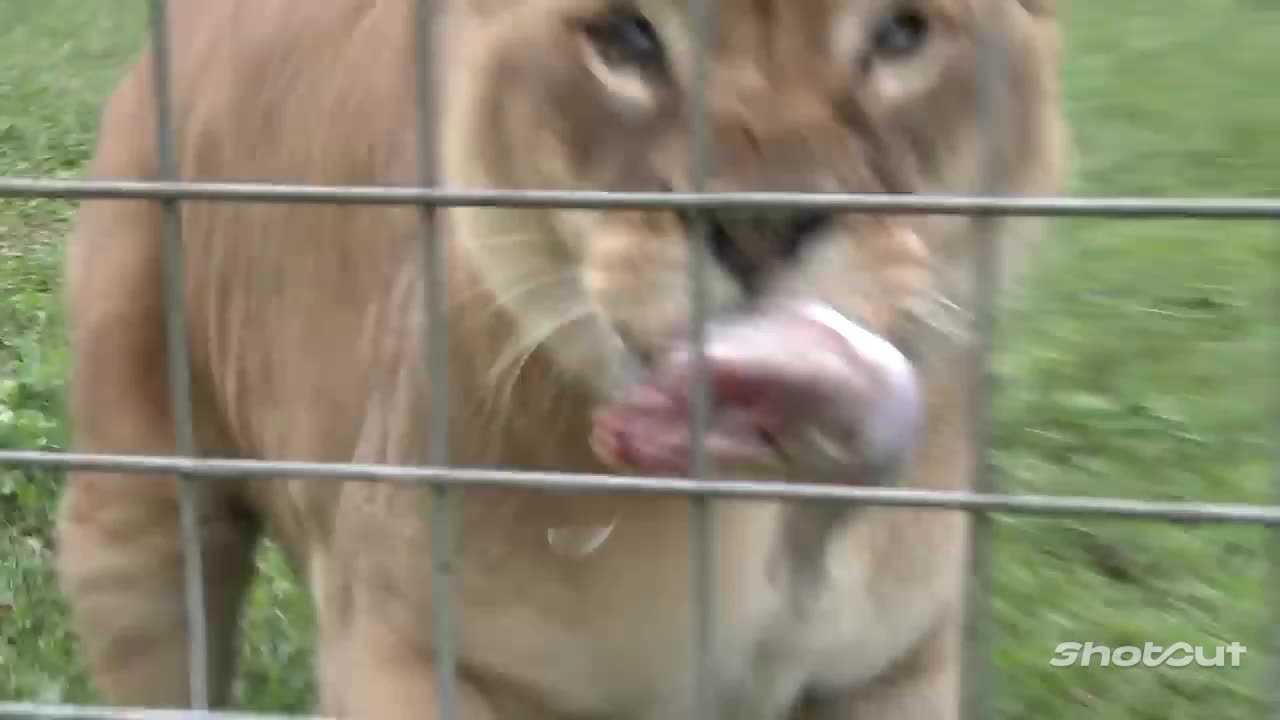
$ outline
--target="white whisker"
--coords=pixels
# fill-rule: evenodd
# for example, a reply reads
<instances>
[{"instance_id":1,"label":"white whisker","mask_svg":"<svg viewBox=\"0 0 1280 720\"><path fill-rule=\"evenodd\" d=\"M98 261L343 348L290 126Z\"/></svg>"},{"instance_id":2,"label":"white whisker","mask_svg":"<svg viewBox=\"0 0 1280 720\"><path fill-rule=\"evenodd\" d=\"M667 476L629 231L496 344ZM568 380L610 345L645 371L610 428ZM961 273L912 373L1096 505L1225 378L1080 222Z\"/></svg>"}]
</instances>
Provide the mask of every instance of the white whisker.
<instances>
[{"instance_id":1,"label":"white whisker","mask_svg":"<svg viewBox=\"0 0 1280 720\"><path fill-rule=\"evenodd\" d=\"M543 347L558 334L575 324L595 316L590 306L582 305L567 312L533 335L513 338L495 362L489 373L489 384L493 389L505 377L503 392L499 395L505 405L509 399L515 384L531 356L539 349Z\"/></svg>"},{"instance_id":2,"label":"white whisker","mask_svg":"<svg viewBox=\"0 0 1280 720\"><path fill-rule=\"evenodd\" d=\"M913 297L906 305L904 310L911 319L925 329L939 334L949 341L965 341L971 334L972 313L937 290L933 290Z\"/></svg>"}]
</instances>

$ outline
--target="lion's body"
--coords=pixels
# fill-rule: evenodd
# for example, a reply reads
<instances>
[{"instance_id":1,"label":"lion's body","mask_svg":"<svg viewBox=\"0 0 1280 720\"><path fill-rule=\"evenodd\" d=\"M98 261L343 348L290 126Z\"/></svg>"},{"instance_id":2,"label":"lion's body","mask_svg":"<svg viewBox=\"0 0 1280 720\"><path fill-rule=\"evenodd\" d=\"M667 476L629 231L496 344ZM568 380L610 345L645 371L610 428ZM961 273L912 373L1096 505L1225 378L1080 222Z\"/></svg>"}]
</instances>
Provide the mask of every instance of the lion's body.
<instances>
[{"instance_id":1,"label":"lion's body","mask_svg":"<svg viewBox=\"0 0 1280 720\"><path fill-rule=\"evenodd\" d=\"M181 214L197 452L207 456L411 464L427 462L422 230L416 208L185 202ZM683 498L570 495L491 489L454 492L451 540L463 718L690 718L694 672L689 509ZM808 717L936 718L954 709L958 668L954 645L966 547L963 515L919 510L866 509L831 539L831 576L799 611L763 571L783 508L775 502L717 503L717 640L712 656L725 717L776 720L798 712ZM178 160L185 178L359 184L410 184L417 178L411 4L408 0L303 2L173 2ZM200 485L214 703L227 702L236 608L251 574L251 552L263 529L279 540L310 589L318 612L320 712L362 718L430 717L433 699L429 490L419 487L281 479L208 481ZM505 302L496 263L538 272L553 255L470 239L520 225L548 235L555 224L530 211L474 210L449 214L451 461L474 466L606 472L587 444L593 387L573 372L598 368L597 347L567 354L566 345L505 359L544 305ZM188 698L179 532L173 479L77 473L70 476L60 524L60 569L98 686L113 704L183 705ZM77 451L168 454L175 452L165 365L161 213L153 203L86 201L66 261L74 369L71 406ZM576 141L537 115L541 100L511 101L509 118L483 116L498 70L479 59L506 29L491 29L486 41L446 43L442 145L446 182L536 183L525 168L493 170L512 140L482 147L487 126L527 125L528 149L552 181L589 187L592 177L568 173L577 155L539 156ZM900 483L963 489L973 466L969 348L958 342L939 346L922 370L930 418L925 440ZM149 55L135 66L108 104L92 173L100 178L156 178ZM1013 133L1036 146L1007 179L1011 191L1051 191L1060 175L1052 32L1017 16L1019 52L1036 49L1040 86L1014 96L1034 123ZM585 253L580 272L608 306L618 270L646 276L647 251L633 243ZM613 524L600 549L582 556L554 548L549 529ZM972 241L938 249L961 278ZM630 306L643 314L655 288L641 284ZM460 22L460 39L484 33ZM556 0L529 0L521 6L562 5ZM723 2L730 16L744 3Z\"/></svg>"}]
</instances>

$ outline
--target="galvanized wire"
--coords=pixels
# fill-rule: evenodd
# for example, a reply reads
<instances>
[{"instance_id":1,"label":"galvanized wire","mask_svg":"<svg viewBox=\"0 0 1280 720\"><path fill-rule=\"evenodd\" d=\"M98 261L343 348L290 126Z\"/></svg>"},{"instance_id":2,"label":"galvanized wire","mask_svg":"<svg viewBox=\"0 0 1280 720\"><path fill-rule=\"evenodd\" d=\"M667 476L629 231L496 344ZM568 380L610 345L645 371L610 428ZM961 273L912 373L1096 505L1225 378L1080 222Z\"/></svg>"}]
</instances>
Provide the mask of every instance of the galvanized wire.
<instances>
[{"instance_id":1,"label":"galvanized wire","mask_svg":"<svg viewBox=\"0 0 1280 720\"><path fill-rule=\"evenodd\" d=\"M377 187L178 181L170 90L171 56L165 0L150 0L160 181L76 180L0 177L0 196L63 199L150 199L162 201L166 262L166 322L177 457L0 451L0 465L38 466L93 472L170 473L178 474L189 647L191 705L198 710L208 706L204 594L194 483L213 478L288 476L326 481L377 481L432 485L436 502L432 520L433 615L440 713L447 720L455 718L455 667L449 564L449 520L445 491L453 486L530 488L589 493L673 494L690 496L694 504L692 516L696 710L699 718L717 718L713 663L715 615L713 498L811 500L881 506L953 509L974 512L973 581L968 590L969 670L977 670L965 683L966 718L986 717L988 651L990 548L988 512L1059 516L1070 515L1185 522L1246 523L1280 527L1280 506L992 493L988 448L990 379L985 357L994 331L994 297L983 295L976 318L983 351L975 412L979 449L975 492L704 479L710 469L703 442L709 411L707 383L694 382L691 478L660 478L448 467L447 321L443 311L443 242L438 223L430 223L432 207L549 207L611 209L779 209L803 207L833 211L998 216L1107 217L1134 219L1280 219L1280 198L1016 198L988 196L703 192L712 161L706 114L707 42L712 15L711 0L688 0L697 51L690 101L694 151L691 193L630 193L542 190L452 190L436 187L433 40L435 2L418 0L416 36L420 186ZM424 256L426 264L427 363L431 397L430 466L195 459L188 357L181 287L181 227L178 200L419 205L424 209ZM263 720L285 716L13 703L0 703L0 717L39 720L165 720L196 715ZM694 378L706 378L702 346L707 309L705 253L691 250L690 288L697 350ZM998 271L994 255L985 244L978 267L980 289L991 289ZM700 212L693 212L695 240L707 229Z\"/></svg>"},{"instance_id":2,"label":"galvanized wire","mask_svg":"<svg viewBox=\"0 0 1280 720\"><path fill-rule=\"evenodd\" d=\"M420 213L423 238L426 359L429 401L428 459L433 466L447 465L449 461L450 417L450 398L448 376L448 319L445 309L445 225L431 206L421 205ZM437 709L441 720L454 720L457 716L457 662L452 591L450 499L445 485L432 487L431 529L431 605ZM430 187L439 182L437 123L438 119L437 48L437 25L443 17L440 3L433 0L418 0L415 4L415 65L418 167L420 186Z\"/></svg>"},{"instance_id":3,"label":"galvanized wire","mask_svg":"<svg viewBox=\"0 0 1280 720\"><path fill-rule=\"evenodd\" d=\"M61 704L0 702L0 717L9 720L193 720L200 718L223 720L299 720L304 717L310 720L321 720L321 716L259 713L225 710L203 710L120 707Z\"/></svg>"},{"instance_id":4,"label":"galvanized wire","mask_svg":"<svg viewBox=\"0 0 1280 720\"><path fill-rule=\"evenodd\" d=\"M43 451L0 451L0 466L22 466L84 471L153 473L182 473L196 479L293 477L327 481L375 481L425 485L438 484L461 487L520 488L598 494L693 495L730 499L831 501L890 507L921 507L1053 516L1089 516L1182 522L1280 525L1280 505L1214 503L1030 494L983 493L902 488L884 488L725 478L716 480L581 473L349 463L332 463L47 452Z\"/></svg>"},{"instance_id":5,"label":"galvanized wire","mask_svg":"<svg viewBox=\"0 0 1280 720\"><path fill-rule=\"evenodd\" d=\"M976 365L972 388L973 406L972 438L975 449L972 487L979 492L994 492L998 485L990 455L991 406L995 390L989 360L996 333L995 298L1000 262L996 222L999 218L991 215L976 217L973 231L977 242L973 271L976 300L974 319ZM978 720L989 716L993 691L991 654L993 625L990 588L992 584L993 523L989 513L971 513L970 568L965 585L965 611L961 707L964 720ZM978 53L978 93L980 125L984 130L984 176L981 190L988 195L998 192L1001 169L1006 161L1003 139L1008 128L1001 126L1003 95L1000 91L1002 76L1009 71L1007 49L997 33L981 32Z\"/></svg>"},{"instance_id":6,"label":"galvanized wire","mask_svg":"<svg viewBox=\"0 0 1280 720\"><path fill-rule=\"evenodd\" d=\"M1280 219L1280 199L1232 197L1086 197L1080 196L1000 197L942 194L828 193L780 192L641 192L562 190L420 188L412 186L336 186L259 182L177 182L117 180L68 180L0 176L0 197L63 199L183 199L218 201L477 207L506 207L592 209L673 209L775 210L805 208L842 212L910 214L1123 218L1128 219L1164 219L1245 220Z\"/></svg>"},{"instance_id":7,"label":"galvanized wire","mask_svg":"<svg viewBox=\"0 0 1280 720\"><path fill-rule=\"evenodd\" d=\"M1270 647L1270 664L1265 669L1271 679L1267 715L1275 720L1280 720L1280 682L1274 682L1280 679L1280 530L1272 530L1266 533L1265 542L1267 549L1268 567L1266 589L1267 606L1272 610L1263 616L1271 623L1268 633L1265 627L1260 644ZM1273 502L1280 503L1280 434L1273 432L1271 443L1271 455L1274 468L1272 494ZM1280 382L1269 393L1270 407L1274 428L1280 428ZM1280 310L1280 283L1271 288L1273 310ZM1274 254L1273 271L1280 276L1280 251ZM1280 364L1280 346L1277 346L1273 357ZM1276 240L1280 242L1280 224L1275 224ZM1280 341L1280 332L1274 331L1273 341Z\"/></svg>"},{"instance_id":8,"label":"galvanized wire","mask_svg":"<svg viewBox=\"0 0 1280 720\"><path fill-rule=\"evenodd\" d=\"M170 198L162 202L162 236L164 247L164 285L167 370L176 453L188 456L195 454L189 352L187 341L181 216L177 198ZM193 709L206 709L209 705L206 600L196 492L190 478L180 475L177 488L183 567L188 650L189 701ZM149 8L152 43L152 73L155 133L158 173L162 180L175 181L179 176L175 140L171 83L172 63L171 40L167 0L151 0Z\"/></svg>"},{"instance_id":9,"label":"galvanized wire","mask_svg":"<svg viewBox=\"0 0 1280 720\"><path fill-rule=\"evenodd\" d=\"M693 610L694 718L713 720L719 717L718 684L713 659L715 643L717 589L715 512L707 496L691 497L691 532L690 583ZM693 348L690 402L690 468L693 479L705 479L714 469L705 445L711 407L705 351L706 325L708 314L707 249L711 226L704 210L693 212L687 240L689 247L689 285ZM704 192L714 161L711 142L706 92L710 67L707 48L712 28L712 0L688 0L688 13L695 50L692 77L687 98L692 150L689 185L694 193Z\"/></svg>"}]
</instances>

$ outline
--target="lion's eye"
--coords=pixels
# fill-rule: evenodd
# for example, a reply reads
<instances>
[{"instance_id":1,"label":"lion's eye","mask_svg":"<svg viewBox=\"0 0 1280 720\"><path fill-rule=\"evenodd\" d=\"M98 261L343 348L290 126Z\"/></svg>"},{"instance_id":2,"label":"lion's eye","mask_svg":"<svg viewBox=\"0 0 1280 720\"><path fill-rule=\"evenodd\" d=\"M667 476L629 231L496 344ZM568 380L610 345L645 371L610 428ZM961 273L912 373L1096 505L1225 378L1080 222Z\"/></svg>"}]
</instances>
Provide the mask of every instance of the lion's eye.
<instances>
[{"instance_id":1,"label":"lion's eye","mask_svg":"<svg viewBox=\"0 0 1280 720\"><path fill-rule=\"evenodd\" d=\"M643 15L633 9L618 9L606 16L586 23L584 29L586 35L595 46L605 62L612 64L653 65L663 62L663 48L654 25Z\"/></svg>"},{"instance_id":2,"label":"lion's eye","mask_svg":"<svg viewBox=\"0 0 1280 720\"><path fill-rule=\"evenodd\" d=\"M902 9L882 19L875 28L873 36L874 50L879 54L889 56L903 56L914 52L922 46L927 38L929 27L928 19L919 11L912 9Z\"/></svg>"}]
</instances>

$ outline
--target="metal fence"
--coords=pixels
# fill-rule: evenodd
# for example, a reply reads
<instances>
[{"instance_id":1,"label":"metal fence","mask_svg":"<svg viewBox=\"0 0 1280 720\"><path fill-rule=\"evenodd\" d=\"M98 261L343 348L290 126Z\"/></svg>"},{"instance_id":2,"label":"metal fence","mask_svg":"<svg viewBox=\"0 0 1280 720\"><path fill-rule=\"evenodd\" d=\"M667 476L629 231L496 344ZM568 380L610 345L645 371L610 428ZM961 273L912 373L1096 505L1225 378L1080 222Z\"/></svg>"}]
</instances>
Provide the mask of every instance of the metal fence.
<instances>
[{"instance_id":1,"label":"metal fence","mask_svg":"<svg viewBox=\"0 0 1280 720\"><path fill-rule=\"evenodd\" d=\"M435 186L434 125L433 21L437 0L416 0L417 81L420 187L332 186L178 181L170 90L171 54L167 0L149 0L159 181L61 180L0 177L0 197L152 199L163 204L166 319L177 456L117 456L101 454L0 451L0 466L177 474L185 572L192 710L0 703L0 718L43 720L168 720L208 714L231 718L271 718L279 716L208 710L203 576L196 532L194 482L213 477L308 477L318 481L373 481L432 485L435 493L432 546L433 606L441 720L455 719L455 663L449 595L447 490L454 486L524 488L601 493L683 494L694 504L693 527L697 555L692 564L698 638L695 662L699 718L716 718L707 651L713 611L710 498L812 500L885 506L966 509L974 518L968 591L963 716L968 720L990 717L989 639L990 512L1280 525L1280 506L1154 501L997 493L988 457L989 371L986 359L994 333L996 255L985 242L975 269L981 294L975 319L980 351L979 398L974 424L979 450L975 492L855 487L757 481L702 481L708 464L701 443L709 415L701 345L706 314L705 255L694 251L689 280L698 355L694 364L692 477L686 479L449 468L444 316L442 312L442 243L432 242L427 211L436 206L505 206L622 209L678 208L693 211L745 207L757 209L810 208L849 212L921 213L977 216L980 220L1003 216L1084 216L1121 218L1280 219L1280 199L998 197L994 192L978 196L703 192L712 165L704 90L709 75L704 43L716 14L711 0L687 0L695 35L695 79L689 98L695 153L691 169L693 191L681 193L625 193L564 191L452 190ZM427 274L428 369L432 395L429 467L358 464L202 459L193 457L189 362L180 278L182 243L178 203L182 199L421 206ZM1006 68L1001 46L987 41L982 46L981 90L992 88ZM995 93L983 92L983 107L989 117ZM990 131L987 158L994 160L996 133Z\"/></svg>"}]
</instances>

